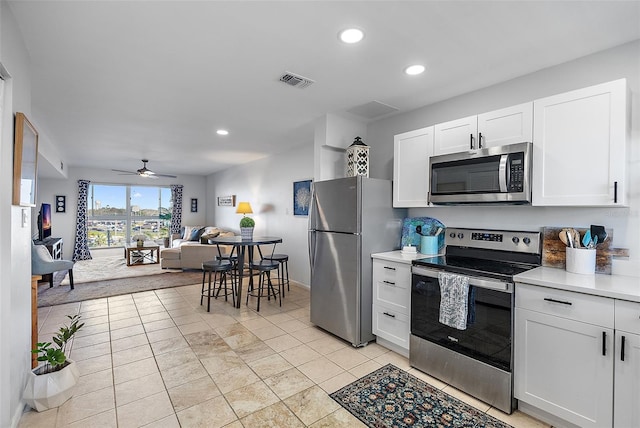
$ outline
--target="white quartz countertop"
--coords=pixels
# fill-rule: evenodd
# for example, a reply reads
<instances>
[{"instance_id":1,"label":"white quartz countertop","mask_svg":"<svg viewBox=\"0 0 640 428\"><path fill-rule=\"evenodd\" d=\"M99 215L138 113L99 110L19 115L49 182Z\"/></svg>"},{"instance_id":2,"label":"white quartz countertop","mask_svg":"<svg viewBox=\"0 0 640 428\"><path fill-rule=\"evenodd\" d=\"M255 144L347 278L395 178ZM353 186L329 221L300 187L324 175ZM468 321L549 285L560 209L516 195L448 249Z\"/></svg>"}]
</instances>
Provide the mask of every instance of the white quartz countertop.
<instances>
[{"instance_id":1,"label":"white quartz countertop","mask_svg":"<svg viewBox=\"0 0 640 428\"><path fill-rule=\"evenodd\" d=\"M514 277L514 281L558 289L572 291L606 297L637 302L640 302L640 277L623 276L619 275L593 274L589 275L569 273L563 269L545 267L539 267L519 274Z\"/></svg>"},{"instance_id":2,"label":"white quartz countertop","mask_svg":"<svg viewBox=\"0 0 640 428\"><path fill-rule=\"evenodd\" d=\"M418 252L411 254L403 254L401 250L394 251L379 253L375 253L371 254L372 259L377 259L408 264L411 264L413 260L428 257L430 257Z\"/></svg>"}]
</instances>

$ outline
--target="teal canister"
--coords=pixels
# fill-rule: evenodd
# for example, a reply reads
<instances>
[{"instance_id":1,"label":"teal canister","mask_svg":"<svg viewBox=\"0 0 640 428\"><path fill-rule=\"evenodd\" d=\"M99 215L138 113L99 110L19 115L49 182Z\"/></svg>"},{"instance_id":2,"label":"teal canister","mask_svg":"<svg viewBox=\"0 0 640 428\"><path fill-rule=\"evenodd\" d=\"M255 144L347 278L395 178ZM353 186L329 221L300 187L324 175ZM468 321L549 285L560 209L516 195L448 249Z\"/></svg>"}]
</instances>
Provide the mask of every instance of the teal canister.
<instances>
[{"instance_id":1,"label":"teal canister","mask_svg":"<svg viewBox=\"0 0 640 428\"><path fill-rule=\"evenodd\" d=\"M434 255L438 254L438 236L421 236L420 253L427 255Z\"/></svg>"}]
</instances>

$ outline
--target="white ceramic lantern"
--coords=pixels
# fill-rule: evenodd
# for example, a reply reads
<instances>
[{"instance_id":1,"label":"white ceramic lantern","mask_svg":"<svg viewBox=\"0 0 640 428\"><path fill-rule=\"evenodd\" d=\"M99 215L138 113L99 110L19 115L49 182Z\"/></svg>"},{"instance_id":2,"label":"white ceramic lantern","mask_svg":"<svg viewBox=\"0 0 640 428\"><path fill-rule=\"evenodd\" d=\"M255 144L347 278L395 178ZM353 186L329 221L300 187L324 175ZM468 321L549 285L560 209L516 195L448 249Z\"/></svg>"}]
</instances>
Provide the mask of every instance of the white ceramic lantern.
<instances>
[{"instance_id":1,"label":"white ceramic lantern","mask_svg":"<svg viewBox=\"0 0 640 428\"><path fill-rule=\"evenodd\" d=\"M347 170L346 175L349 177L361 175L360 176L369 177L369 146L363 143L361 138L358 136L350 146L346 149L347 161Z\"/></svg>"}]
</instances>

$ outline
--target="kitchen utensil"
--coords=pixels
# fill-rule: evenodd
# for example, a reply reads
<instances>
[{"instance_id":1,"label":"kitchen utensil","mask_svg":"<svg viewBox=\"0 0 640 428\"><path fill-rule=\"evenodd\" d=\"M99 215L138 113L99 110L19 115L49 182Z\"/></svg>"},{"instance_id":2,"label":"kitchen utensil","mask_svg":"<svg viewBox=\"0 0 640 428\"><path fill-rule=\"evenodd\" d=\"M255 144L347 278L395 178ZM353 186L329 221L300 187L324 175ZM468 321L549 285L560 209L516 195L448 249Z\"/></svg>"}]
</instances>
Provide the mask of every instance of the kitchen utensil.
<instances>
[{"instance_id":1,"label":"kitchen utensil","mask_svg":"<svg viewBox=\"0 0 640 428\"><path fill-rule=\"evenodd\" d=\"M581 242L583 243L581 244L585 247L591 248L590 245L592 245L592 240L590 230L586 230Z\"/></svg>"},{"instance_id":2,"label":"kitchen utensil","mask_svg":"<svg viewBox=\"0 0 640 428\"><path fill-rule=\"evenodd\" d=\"M441 234L443 232L443 228L442 227L438 227L436 232L435 235L437 236Z\"/></svg>"},{"instance_id":3,"label":"kitchen utensil","mask_svg":"<svg viewBox=\"0 0 640 428\"><path fill-rule=\"evenodd\" d=\"M607 234L605 230L604 226L598 225L591 225L590 228L590 232L592 236L592 237L597 236L597 242L601 242L600 243L604 242L607 237Z\"/></svg>"},{"instance_id":4,"label":"kitchen utensil","mask_svg":"<svg viewBox=\"0 0 640 428\"><path fill-rule=\"evenodd\" d=\"M572 228L569 231L571 237L572 245L573 248L580 248L581 246L581 241L579 232L576 229Z\"/></svg>"}]
</instances>

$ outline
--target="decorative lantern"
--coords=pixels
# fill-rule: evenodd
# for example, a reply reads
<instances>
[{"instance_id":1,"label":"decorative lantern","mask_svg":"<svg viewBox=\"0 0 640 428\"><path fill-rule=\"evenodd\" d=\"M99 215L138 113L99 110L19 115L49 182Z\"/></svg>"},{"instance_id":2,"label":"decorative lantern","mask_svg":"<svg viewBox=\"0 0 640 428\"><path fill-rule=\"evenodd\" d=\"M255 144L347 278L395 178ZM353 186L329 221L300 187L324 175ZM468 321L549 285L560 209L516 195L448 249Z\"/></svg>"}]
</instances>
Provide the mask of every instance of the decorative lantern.
<instances>
[{"instance_id":1,"label":"decorative lantern","mask_svg":"<svg viewBox=\"0 0 640 428\"><path fill-rule=\"evenodd\" d=\"M346 149L347 159L347 170L346 175L349 177L359 175L369 177L369 146L363 143L361 138L358 136L350 146Z\"/></svg>"}]
</instances>

